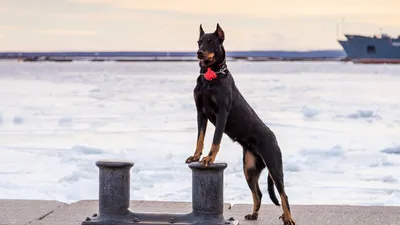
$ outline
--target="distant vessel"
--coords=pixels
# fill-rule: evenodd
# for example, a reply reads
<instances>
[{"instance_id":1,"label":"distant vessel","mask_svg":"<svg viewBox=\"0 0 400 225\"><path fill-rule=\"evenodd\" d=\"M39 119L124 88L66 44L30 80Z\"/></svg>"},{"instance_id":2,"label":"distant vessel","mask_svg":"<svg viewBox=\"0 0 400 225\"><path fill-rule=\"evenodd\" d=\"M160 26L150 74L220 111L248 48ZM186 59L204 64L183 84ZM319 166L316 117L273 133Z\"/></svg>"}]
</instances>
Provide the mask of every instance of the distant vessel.
<instances>
[{"instance_id":1,"label":"distant vessel","mask_svg":"<svg viewBox=\"0 0 400 225\"><path fill-rule=\"evenodd\" d=\"M396 38L393 38L386 34L382 34L380 37L376 36L376 35L372 37L360 35L343 34L348 40L338 40L339 44L342 46L347 55L347 59L355 63L400 63L400 36Z\"/></svg>"}]
</instances>

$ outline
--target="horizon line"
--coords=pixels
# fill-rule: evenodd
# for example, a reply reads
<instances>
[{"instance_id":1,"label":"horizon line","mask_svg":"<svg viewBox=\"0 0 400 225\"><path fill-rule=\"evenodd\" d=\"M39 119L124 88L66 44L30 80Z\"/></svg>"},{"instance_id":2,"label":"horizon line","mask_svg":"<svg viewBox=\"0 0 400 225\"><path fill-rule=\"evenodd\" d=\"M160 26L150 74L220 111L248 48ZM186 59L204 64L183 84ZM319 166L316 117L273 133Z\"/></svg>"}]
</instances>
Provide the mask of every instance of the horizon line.
<instances>
[{"instance_id":1,"label":"horizon line","mask_svg":"<svg viewBox=\"0 0 400 225\"><path fill-rule=\"evenodd\" d=\"M138 50L140 51L134 50L39 50L31 51L27 50L21 51L22 50L1 51L0 49L0 53L34 53L55 52L147 52L151 53L154 52L161 53L159 52L168 53L168 52L175 53L187 53L196 52L196 50L191 51L187 50L186 51L182 50L183 51L175 50L171 51L171 50L158 51L152 50L148 51L144 50ZM265 50L259 49L261 50L234 50L226 51L227 53L232 52L314 52L333 51L345 51L342 49L322 49L300 50Z\"/></svg>"}]
</instances>

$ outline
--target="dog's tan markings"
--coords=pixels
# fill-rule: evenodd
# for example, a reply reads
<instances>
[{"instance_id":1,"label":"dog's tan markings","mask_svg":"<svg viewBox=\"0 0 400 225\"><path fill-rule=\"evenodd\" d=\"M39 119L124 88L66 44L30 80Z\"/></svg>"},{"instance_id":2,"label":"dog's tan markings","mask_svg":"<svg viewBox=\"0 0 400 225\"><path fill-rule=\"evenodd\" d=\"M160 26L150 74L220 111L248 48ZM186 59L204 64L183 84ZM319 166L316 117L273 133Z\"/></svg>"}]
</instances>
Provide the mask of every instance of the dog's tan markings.
<instances>
[{"instance_id":1,"label":"dog's tan markings","mask_svg":"<svg viewBox=\"0 0 400 225\"><path fill-rule=\"evenodd\" d=\"M258 185L259 173L254 173L255 170L256 172L256 159L255 155L251 152L247 150L244 154L244 160L243 164L244 174L251 191L254 205L253 204L253 209L252 214L249 214L245 216L246 221L247 220L257 220L258 218L258 212L260 208L261 204L261 198L259 194L258 193L259 187Z\"/></svg>"},{"instance_id":2,"label":"dog's tan markings","mask_svg":"<svg viewBox=\"0 0 400 225\"><path fill-rule=\"evenodd\" d=\"M205 131L202 129L200 132L200 133L197 143L196 148L195 155L199 155L199 157L202 153L202 152L204 145Z\"/></svg>"},{"instance_id":3,"label":"dog's tan markings","mask_svg":"<svg viewBox=\"0 0 400 225\"><path fill-rule=\"evenodd\" d=\"M210 60L211 59L215 56L215 53L206 51L204 51L203 54L205 58L206 59Z\"/></svg>"},{"instance_id":4,"label":"dog's tan markings","mask_svg":"<svg viewBox=\"0 0 400 225\"><path fill-rule=\"evenodd\" d=\"M257 194L253 192L252 191L253 204L254 202L253 210L252 214L247 214L245 217L246 220L256 220L258 219L258 215L261 204L261 200Z\"/></svg>"},{"instance_id":5,"label":"dog's tan markings","mask_svg":"<svg viewBox=\"0 0 400 225\"><path fill-rule=\"evenodd\" d=\"M202 165L206 167L214 162L218 152L219 152L220 146L221 145L218 145L212 144L210 151L208 155L204 157L203 158L201 161Z\"/></svg>"},{"instance_id":6,"label":"dog's tan markings","mask_svg":"<svg viewBox=\"0 0 400 225\"><path fill-rule=\"evenodd\" d=\"M286 195L287 194L284 193L280 194L282 204L283 214L283 215L279 217L280 220L281 218L284 223L284 225L295 225L295 222L293 220L290 212L288 206L286 199Z\"/></svg>"},{"instance_id":7,"label":"dog's tan markings","mask_svg":"<svg viewBox=\"0 0 400 225\"><path fill-rule=\"evenodd\" d=\"M215 103L217 103L217 100L215 96L211 96L211 100Z\"/></svg>"},{"instance_id":8,"label":"dog's tan markings","mask_svg":"<svg viewBox=\"0 0 400 225\"><path fill-rule=\"evenodd\" d=\"M200 157L201 157L204 145L205 131L202 129L200 132L199 136L197 141L196 148L194 155L189 157L186 161L186 163L195 162L195 161L199 161Z\"/></svg>"},{"instance_id":9,"label":"dog's tan markings","mask_svg":"<svg viewBox=\"0 0 400 225\"><path fill-rule=\"evenodd\" d=\"M245 177L247 180L249 179L247 171L252 168L255 168L256 159L254 155L249 151L247 151L245 152L244 161L244 165Z\"/></svg>"},{"instance_id":10,"label":"dog's tan markings","mask_svg":"<svg viewBox=\"0 0 400 225\"><path fill-rule=\"evenodd\" d=\"M279 218L280 220L281 218L284 223L284 225L295 225L295 223L292 218L286 199L287 199L287 197L285 193L281 193L283 194L280 194L281 200L283 213ZM268 174L274 183L276 183L275 182L271 174L269 172Z\"/></svg>"}]
</instances>

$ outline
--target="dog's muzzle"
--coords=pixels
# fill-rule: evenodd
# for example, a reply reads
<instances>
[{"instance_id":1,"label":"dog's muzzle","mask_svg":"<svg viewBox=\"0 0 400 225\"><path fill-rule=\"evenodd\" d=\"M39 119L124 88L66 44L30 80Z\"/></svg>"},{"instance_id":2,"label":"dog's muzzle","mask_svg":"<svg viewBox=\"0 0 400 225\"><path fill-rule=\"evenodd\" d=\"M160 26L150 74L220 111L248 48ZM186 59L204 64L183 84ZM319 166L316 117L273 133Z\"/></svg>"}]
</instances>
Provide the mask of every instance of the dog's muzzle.
<instances>
[{"instance_id":1,"label":"dog's muzzle","mask_svg":"<svg viewBox=\"0 0 400 225\"><path fill-rule=\"evenodd\" d=\"M197 58L201 60L204 59L204 52L202 50L198 50L197 53Z\"/></svg>"}]
</instances>

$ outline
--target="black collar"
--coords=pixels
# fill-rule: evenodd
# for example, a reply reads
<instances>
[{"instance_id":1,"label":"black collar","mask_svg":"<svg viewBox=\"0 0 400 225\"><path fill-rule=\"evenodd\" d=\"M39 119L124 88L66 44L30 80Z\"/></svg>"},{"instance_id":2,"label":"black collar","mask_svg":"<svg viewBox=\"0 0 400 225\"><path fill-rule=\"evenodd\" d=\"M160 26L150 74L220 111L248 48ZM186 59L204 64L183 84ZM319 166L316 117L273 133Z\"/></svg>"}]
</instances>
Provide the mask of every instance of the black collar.
<instances>
[{"instance_id":1,"label":"black collar","mask_svg":"<svg viewBox=\"0 0 400 225\"><path fill-rule=\"evenodd\" d=\"M227 70L226 59L224 59L222 63L218 64L215 64L210 67L210 69L214 71L217 75L217 77L225 77L227 74ZM200 75L204 76L204 75L207 71L207 67L203 67L201 66L201 62L199 62L200 64Z\"/></svg>"}]
</instances>

